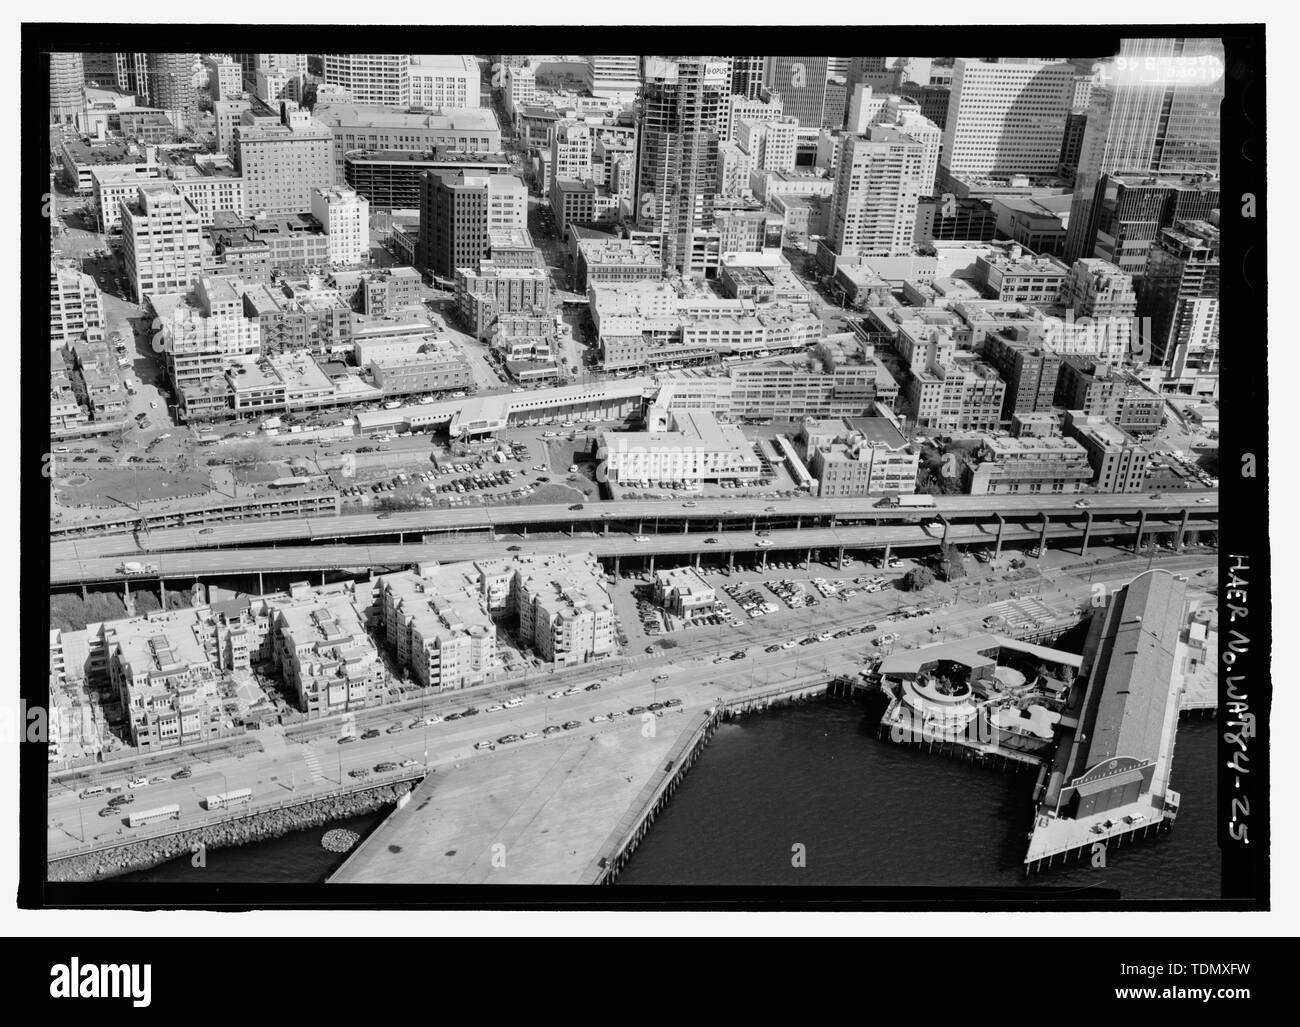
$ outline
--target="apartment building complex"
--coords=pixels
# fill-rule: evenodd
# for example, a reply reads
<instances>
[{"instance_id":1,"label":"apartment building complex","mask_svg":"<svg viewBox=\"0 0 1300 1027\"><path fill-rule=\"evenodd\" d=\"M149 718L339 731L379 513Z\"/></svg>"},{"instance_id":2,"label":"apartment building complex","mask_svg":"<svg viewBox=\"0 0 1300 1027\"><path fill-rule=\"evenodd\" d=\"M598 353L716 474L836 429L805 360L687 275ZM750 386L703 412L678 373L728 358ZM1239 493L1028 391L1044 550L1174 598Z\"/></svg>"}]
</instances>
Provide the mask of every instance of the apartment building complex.
<instances>
[{"instance_id":1,"label":"apartment building complex","mask_svg":"<svg viewBox=\"0 0 1300 1027\"><path fill-rule=\"evenodd\" d=\"M50 346L54 348L82 337L88 332L104 332L105 322L102 295L92 276L83 272L74 265L52 261L50 267Z\"/></svg>"},{"instance_id":2,"label":"apartment building complex","mask_svg":"<svg viewBox=\"0 0 1300 1027\"><path fill-rule=\"evenodd\" d=\"M816 495L832 497L861 496L886 493L910 494L915 491L920 457L893 421L884 416L825 419L806 419L796 440L801 458L817 481Z\"/></svg>"}]
</instances>

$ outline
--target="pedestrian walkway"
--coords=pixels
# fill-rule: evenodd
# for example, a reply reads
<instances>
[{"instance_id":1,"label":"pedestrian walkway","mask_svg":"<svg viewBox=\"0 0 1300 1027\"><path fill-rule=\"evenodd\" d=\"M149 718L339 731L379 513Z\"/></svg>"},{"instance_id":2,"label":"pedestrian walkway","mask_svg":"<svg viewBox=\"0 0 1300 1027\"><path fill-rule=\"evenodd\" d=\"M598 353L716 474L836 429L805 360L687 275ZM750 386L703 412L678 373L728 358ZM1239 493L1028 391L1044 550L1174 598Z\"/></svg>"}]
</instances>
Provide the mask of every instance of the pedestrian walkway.
<instances>
[{"instance_id":1,"label":"pedestrian walkway","mask_svg":"<svg viewBox=\"0 0 1300 1027\"><path fill-rule=\"evenodd\" d=\"M319 756L315 749L306 746L306 752L304 759L310 779L310 784L315 784L321 781L325 780L320 764Z\"/></svg>"}]
</instances>

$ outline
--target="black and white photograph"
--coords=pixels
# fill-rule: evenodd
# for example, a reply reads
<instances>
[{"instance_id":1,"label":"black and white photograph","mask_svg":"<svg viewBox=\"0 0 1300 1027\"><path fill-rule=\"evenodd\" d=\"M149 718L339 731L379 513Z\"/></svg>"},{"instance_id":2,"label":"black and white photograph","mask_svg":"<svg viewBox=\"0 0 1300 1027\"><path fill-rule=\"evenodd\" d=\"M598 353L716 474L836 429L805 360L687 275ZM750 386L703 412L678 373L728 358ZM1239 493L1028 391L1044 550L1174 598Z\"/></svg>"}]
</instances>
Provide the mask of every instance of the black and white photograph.
<instances>
[{"instance_id":1,"label":"black and white photograph","mask_svg":"<svg viewBox=\"0 0 1300 1027\"><path fill-rule=\"evenodd\" d=\"M163 16L21 26L21 291L21 566L21 871L18 903L30 910L456 908L797 910L822 901L850 911L1270 910L1271 577L1264 24L1175 24L1176 10L1143 11L1150 24L1072 24L1072 10L1042 8L1057 24L978 24L985 15L948 6L934 25L868 25L872 10L810 12L818 24L758 24L758 12L702 11L703 25L610 25L543 8L511 25L433 25L434 8L386 26L325 9L318 24L188 24ZM736 46L914 52L932 56L718 56ZM321 53L234 53L249 41L304 42ZM50 994L73 996L93 967L60 967ZM444 53L362 53L400 40ZM493 42L552 53L489 54Z\"/></svg>"}]
</instances>

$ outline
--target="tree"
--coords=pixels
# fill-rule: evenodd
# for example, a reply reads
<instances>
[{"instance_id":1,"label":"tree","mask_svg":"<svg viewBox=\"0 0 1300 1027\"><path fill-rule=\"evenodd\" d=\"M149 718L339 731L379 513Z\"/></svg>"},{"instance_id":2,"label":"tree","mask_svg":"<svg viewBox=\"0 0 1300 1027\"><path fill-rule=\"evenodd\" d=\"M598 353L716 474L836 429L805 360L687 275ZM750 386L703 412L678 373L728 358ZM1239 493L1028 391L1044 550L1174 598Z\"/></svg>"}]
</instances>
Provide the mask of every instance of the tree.
<instances>
[{"instance_id":1,"label":"tree","mask_svg":"<svg viewBox=\"0 0 1300 1027\"><path fill-rule=\"evenodd\" d=\"M902 583L904 590L912 592L922 591L934 583L935 577L933 572L927 567L917 567L907 572L902 579Z\"/></svg>"},{"instance_id":2,"label":"tree","mask_svg":"<svg viewBox=\"0 0 1300 1027\"><path fill-rule=\"evenodd\" d=\"M964 577L966 573L961 552L954 544L949 544L940 548L939 553L935 559L935 569L940 579L944 581L950 581Z\"/></svg>"}]
</instances>

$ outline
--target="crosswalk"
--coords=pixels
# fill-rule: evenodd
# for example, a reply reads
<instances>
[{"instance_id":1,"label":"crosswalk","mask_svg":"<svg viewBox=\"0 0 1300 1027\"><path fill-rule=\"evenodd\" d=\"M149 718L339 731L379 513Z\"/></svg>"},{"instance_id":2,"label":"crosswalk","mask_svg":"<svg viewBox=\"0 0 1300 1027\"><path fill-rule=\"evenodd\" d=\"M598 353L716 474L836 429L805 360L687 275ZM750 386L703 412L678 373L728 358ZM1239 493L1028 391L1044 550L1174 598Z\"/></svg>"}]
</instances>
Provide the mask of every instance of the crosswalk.
<instances>
[{"instance_id":1,"label":"crosswalk","mask_svg":"<svg viewBox=\"0 0 1300 1027\"><path fill-rule=\"evenodd\" d=\"M311 783L314 784L325 779L322 772L318 753L308 746L304 760L307 768Z\"/></svg>"}]
</instances>

